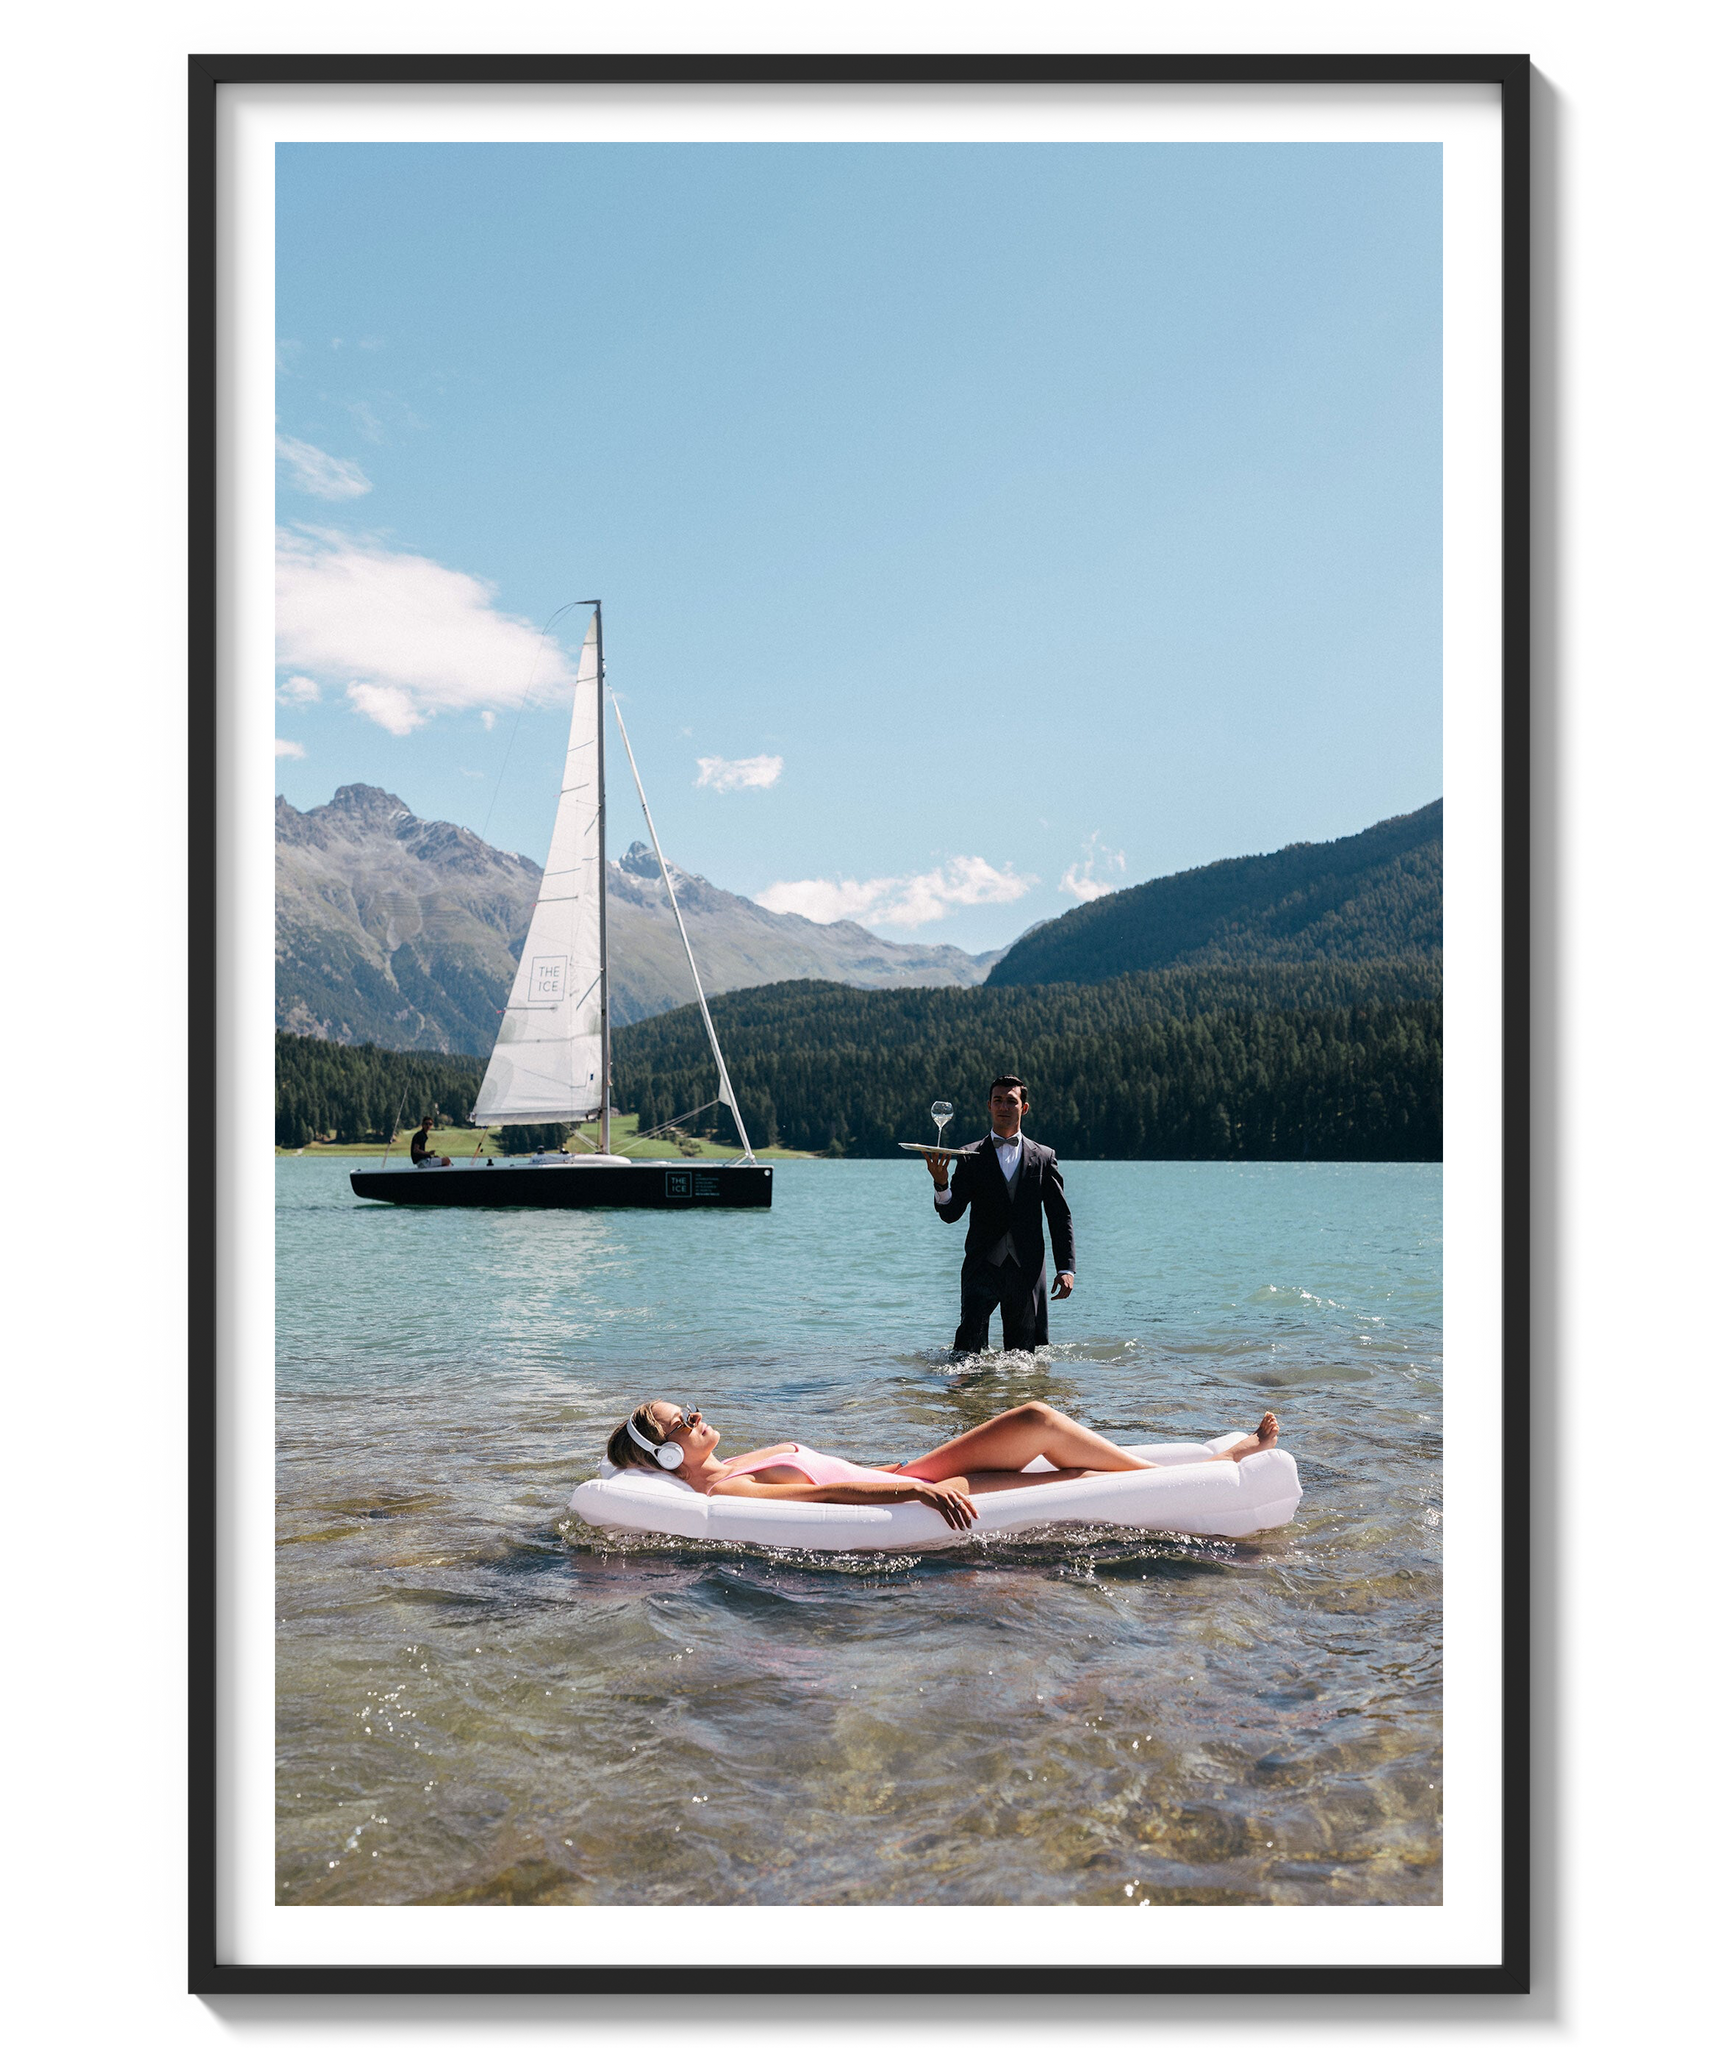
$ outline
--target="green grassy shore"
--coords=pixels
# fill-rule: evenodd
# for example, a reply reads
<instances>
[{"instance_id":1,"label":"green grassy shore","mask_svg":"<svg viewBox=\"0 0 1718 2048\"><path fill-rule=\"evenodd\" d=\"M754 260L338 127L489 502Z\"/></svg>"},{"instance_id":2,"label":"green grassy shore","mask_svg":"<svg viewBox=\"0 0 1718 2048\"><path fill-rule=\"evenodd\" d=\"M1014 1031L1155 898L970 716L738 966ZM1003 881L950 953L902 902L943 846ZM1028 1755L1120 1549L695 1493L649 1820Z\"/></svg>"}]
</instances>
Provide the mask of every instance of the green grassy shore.
<instances>
[{"instance_id":1,"label":"green grassy shore","mask_svg":"<svg viewBox=\"0 0 1718 2048\"><path fill-rule=\"evenodd\" d=\"M638 1116L616 1114L611 1123L612 1148L642 1160L697 1158L714 1162L741 1158L739 1146L706 1138L688 1139L677 1145L670 1136L636 1142ZM448 1125L434 1132L433 1149L444 1157L467 1158L474 1155L482 1138L486 1156L498 1156L497 1133ZM319 1157L382 1158L388 1150L381 1141L349 1145L313 1142L302 1148L275 1148L277 1157ZM778 1148L759 1148L754 1156L766 1161L812 1158L818 1154ZM409 1156L411 1131L403 1130L391 1149L394 1155Z\"/></svg>"}]
</instances>

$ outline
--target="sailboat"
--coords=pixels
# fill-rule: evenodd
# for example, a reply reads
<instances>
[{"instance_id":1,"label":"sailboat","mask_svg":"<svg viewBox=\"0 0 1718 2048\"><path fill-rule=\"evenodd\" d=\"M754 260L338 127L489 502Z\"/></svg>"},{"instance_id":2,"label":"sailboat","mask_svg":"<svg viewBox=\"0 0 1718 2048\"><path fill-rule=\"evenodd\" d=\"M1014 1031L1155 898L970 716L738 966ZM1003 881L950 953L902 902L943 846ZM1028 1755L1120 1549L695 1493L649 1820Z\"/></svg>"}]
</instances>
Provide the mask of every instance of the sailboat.
<instances>
[{"instance_id":1,"label":"sailboat","mask_svg":"<svg viewBox=\"0 0 1718 2048\"><path fill-rule=\"evenodd\" d=\"M518 1157L358 1169L349 1176L356 1196L415 1206L574 1208L619 1206L676 1209L772 1206L773 1168L756 1160L726 1067L618 702L612 706L683 945L717 1073L718 1096L733 1116L743 1155L732 1162L637 1160L612 1152L604 737L606 681L601 602L588 600L594 607L577 670L567 756L549 854L510 996L471 1119L477 1125L596 1124L598 1148Z\"/></svg>"}]
</instances>

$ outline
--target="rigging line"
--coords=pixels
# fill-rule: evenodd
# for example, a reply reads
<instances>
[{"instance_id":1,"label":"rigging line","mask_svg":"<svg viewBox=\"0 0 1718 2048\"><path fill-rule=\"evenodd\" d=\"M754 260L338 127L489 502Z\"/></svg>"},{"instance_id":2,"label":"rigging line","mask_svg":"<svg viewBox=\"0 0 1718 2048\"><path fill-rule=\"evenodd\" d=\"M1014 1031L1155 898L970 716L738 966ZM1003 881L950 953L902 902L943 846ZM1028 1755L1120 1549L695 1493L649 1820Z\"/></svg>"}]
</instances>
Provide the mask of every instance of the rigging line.
<instances>
[{"instance_id":1,"label":"rigging line","mask_svg":"<svg viewBox=\"0 0 1718 2048\"><path fill-rule=\"evenodd\" d=\"M552 614L540 633L525 691L521 698L501 766L492 789L490 802L480 836L487 843L490 822L522 720L523 714L530 697L544 644L554 623L568 610L575 608L577 601L569 601Z\"/></svg>"},{"instance_id":2,"label":"rigging line","mask_svg":"<svg viewBox=\"0 0 1718 2048\"><path fill-rule=\"evenodd\" d=\"M641 1143L672 1129L709 1109L721 1107L721 1098L719 1097L679 1116L643 1132L635 1131L633 1139L627 1142L632 1145Z\"/></svg>"},{"instance_id":3,"label":"rigging line","mask_svg":"<svg viewBox=\"0 0 1718 2048\"><path fill-rule=\"evenodd\" d=\"M734 1121L745 1160L752 1161L754 1155L719 1044L673 884L648 805L617 697L611 691L610 699L664 883L684 947L697 1001L715 1063L721 1100L726 1102Z\"/></svg>"},{"instance_id":4,"label":"rigging line","mask_svg":"<svg viewBox=\"0 0 1718 2048\"><path fill-rule=\"evenodd\" d=\"M404 1104L409 1089L409 1085L403 1090L396 1116L391 1126L387 1144L384 1154L383 1167L385 1170L391 1151L391 1147L397 1136L397 1126L403 1114Z\"/></svg>"},{"instance_id":5,"label":"rigging line","mask_svg":"<svg viewBox=\"0 0 1718 2048\"><path fill-rule=\"evenodd\" d=\"M721 1097L716 1097L645 1131L635 1131L633 1142L639 1142L657 1135L707 1111L721 1106Z\"/></svg>"}]
</instances>

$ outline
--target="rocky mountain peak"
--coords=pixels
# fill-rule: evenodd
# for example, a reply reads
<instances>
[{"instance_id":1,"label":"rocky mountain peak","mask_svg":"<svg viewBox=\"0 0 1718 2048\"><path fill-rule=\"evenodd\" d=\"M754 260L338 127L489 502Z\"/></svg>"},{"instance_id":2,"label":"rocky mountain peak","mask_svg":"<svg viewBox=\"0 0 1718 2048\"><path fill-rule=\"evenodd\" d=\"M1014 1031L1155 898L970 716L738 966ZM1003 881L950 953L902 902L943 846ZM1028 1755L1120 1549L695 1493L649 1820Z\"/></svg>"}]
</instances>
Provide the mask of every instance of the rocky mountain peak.
<instances>
[{"instance_id":1,"label":"rocky mountain peak","mask_svg":"<svg viewBox=\"0 0 1718 2048\"><path fill-rule=\"evenodd\" d=\"M401 799L369 784L343 785L329 802L300 813L282 796L276 795L277 840L291 844L326 848L334 842L397 837L418 822Z\"/></svg>"},{"instance_id":2,"label":"rocky mountain peak","mask_svg":"<svg viewBox=\"0 0 1718 2048\"><path fill-rule=\"evenodd\" d=\"M304 814L291 805L284 796L277 793L275 810L277 842L294 845L309 843L311 837Z\"/></svg>"},{"instance_id":3,"label":"rocky mountain peak","mask_svg":"<svg viewBox=\"0 0 1718 2048\"><path fill-rule=\"evenodd\" d=\"M330 801L301 813L283 799L277 802L277 1019L283 1028L350 1041L486 1053L494 1040L532 913L541 871L523 856L501 852L462 825L418 818L400 798L373 785L344 784ZM948 946L906 946L884 941L848 922L827 927L770 912L675 866L671 873L710 992L780 980L829 979L864 986L971 985L990 963ZM688 1001L692 990L653 847L636 839L609 869L608 904L613 1020L624 1024Z\"/></svg>"},{"instance_id":4,"label":"rocky mountain peak","mask_svg":"<svg viewBox=\"0 0 1718 2048\"><path fill-rule=\"evenodd\" d=\"M398 828L402 824L414 821L414 815L402 799L376 786L359 783L340 786L323 810L370 829Z\"/></svg>"}]
</instances>

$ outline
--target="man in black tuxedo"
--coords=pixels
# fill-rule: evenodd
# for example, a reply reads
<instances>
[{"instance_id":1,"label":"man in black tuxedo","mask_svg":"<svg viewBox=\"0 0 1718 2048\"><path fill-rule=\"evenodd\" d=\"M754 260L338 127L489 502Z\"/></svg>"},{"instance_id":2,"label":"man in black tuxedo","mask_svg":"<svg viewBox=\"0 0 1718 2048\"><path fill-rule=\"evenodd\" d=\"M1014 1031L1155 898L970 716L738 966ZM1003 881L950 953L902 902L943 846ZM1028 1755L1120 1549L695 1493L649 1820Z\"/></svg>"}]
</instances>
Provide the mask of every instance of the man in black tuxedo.
<instances>
[{"instance_id":1,"label":"man in black tuxedo","mask_svg":"<svg viewBox=\"0 0 1718 2048\"><path fill-rule=\"evenodd\" d=\"M970 1214L961 1277L961 1318L952 1349L959 1355L987 1348L992 1311L1001 1306L1003 1348L1031 1350L1048 1341L1044 1228L1047 1223L1055 1264L1054 1299L1066 1299L1073 1290L1075 1258L1071 1217L1054 1151L1023 1137L1020 1125L1029 1105L1024 1085L1016 1075L1000 1075L992 1082L989 1100L992 1132L975 1153L959 1155L950 1184L947 1153L928 1154L938 1215L948 1224Z\"/></svg>"}]
</instances>

